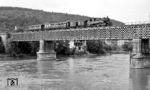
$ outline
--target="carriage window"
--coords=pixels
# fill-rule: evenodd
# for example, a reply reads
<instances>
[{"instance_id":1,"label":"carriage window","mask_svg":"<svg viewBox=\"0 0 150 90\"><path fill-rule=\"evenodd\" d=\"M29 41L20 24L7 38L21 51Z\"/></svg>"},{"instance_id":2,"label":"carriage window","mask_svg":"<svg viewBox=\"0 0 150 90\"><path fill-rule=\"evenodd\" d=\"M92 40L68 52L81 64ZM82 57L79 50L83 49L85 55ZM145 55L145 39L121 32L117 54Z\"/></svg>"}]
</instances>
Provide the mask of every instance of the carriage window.
<instances>
[{"instance_id":1,"label":"carriage window","mask_svg":"<svg viewBox=\"0 0 150 90\"><path fill-rule=\"evenodd\" d=\"M76 22L76 26L78 26L78 22Z\"/></svg>"}]
</instances>

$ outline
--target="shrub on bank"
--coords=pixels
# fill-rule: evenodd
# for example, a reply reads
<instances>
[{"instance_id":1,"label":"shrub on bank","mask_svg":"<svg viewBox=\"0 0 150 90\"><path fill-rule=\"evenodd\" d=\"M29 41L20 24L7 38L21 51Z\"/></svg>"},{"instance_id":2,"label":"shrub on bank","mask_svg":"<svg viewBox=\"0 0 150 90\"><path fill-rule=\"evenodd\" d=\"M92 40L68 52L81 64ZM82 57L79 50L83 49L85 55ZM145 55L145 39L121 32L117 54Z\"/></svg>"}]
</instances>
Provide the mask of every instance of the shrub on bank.
<instances>
[{"instance_id":1,"label":"shrub on bank","mask_svg":"<svg viewBox=\"0 0 150 90\"><path fill-rule=\"evenodd\" d=\"M7 48L6 53L11 56L16 57L20 55L26 54L27 55L35 55L36 53L37 48L38 50L38 44L35 42L10 42L7 46Z\"/></svg>"},{"instance_id":2,"label":"shrub on bank","mask_svg":"<svg viewBox=\"0 0 150 90\"><path fill-rule=\"evenodd\" d=\"M0 42L0 54L5 53L5 49L3 44L4 43Z\"/></svg>"},{"instance_id":3,"label":"shrub on bank","mask_svg":"<svg viewBox=\"0 0 150 90\"><path fill-rule=\"evenodd\" d=\"M124 51L131 51L133 47L131 42L129 42L124 44L123 43L122 47Z\"/></svg>"},{"instance_id":4,"label":"shrub on bank","mask_svg":"<svg viewBox=\"0 0 150 90\"><path fill-rule=\"evenodd\" d=\"M106 51L110 50L110 47L108 46L106 46L105 42L100 40L91 40L87 41L87 49L90 53L97 54L105 54L106 52Z\"/></svg>"},{"instance_id":5,"label":"shrub on bank","mask_svg":"<svg viewBox=\"0 0 150 90\"><path fill-rule=\"evenodd\" d=\"M55 48L54 48L57 54L60 55L60 54L63 55L68 55L72 54L72 53L69 48L69 44L68 43L70 42L66 41L56 41L55 44Z\"/></svg>"}]
</instances>

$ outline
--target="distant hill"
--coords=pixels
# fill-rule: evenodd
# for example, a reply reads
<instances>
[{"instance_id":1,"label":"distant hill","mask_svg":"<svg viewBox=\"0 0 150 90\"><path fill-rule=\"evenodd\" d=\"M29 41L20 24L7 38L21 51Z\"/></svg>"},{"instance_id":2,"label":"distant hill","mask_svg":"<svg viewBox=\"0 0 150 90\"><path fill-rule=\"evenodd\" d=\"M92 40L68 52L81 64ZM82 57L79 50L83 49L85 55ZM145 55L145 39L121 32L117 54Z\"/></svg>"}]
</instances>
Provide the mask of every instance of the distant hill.
<instances>
[{"instance_id":1,"label":"distant hill","mask_svg":"<svg viewBox=\"0 0 150 90\"><path fill-rule=\"evenodd\" d=\"M91 17L86 16L76 15L64 13L48 12L40 10L36 10L24 8L14 7L0 7L0 27L2 28L6 28L10 30L13 30L15 25L22 26L36 24L46 23L61 22L69 20L75 20L73 21L81 20L85 20ZM110 20L112 20L112 24L115 26L120 26L125 24L121 22L113 19Z\"/></svg>"}]
</instances>

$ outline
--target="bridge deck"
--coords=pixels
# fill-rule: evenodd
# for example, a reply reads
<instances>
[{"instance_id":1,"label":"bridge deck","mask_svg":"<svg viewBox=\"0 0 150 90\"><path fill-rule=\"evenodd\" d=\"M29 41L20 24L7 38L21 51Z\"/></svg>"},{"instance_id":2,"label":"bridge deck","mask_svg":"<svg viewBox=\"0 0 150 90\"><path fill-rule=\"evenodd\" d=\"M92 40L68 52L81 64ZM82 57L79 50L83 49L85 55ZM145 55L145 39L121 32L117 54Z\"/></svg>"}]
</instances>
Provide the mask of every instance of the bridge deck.
<instances>
[{"instance_id":1,"label":"bridge deck","mask_svg":"<svg viewBox=\"0 0 150 90\"><path fill-rule=\"evenodd\" d=\"M11 40L14 41L38 41L42 39L45 40L90 40L107 39L127 39L144 38L150 38L150 27L106 27L104 28L100 27L97 27L93 28L82 28L72 29L56 30L43 31L27 32L19 32L11 33Z\"/></svg>"}]
</instances>

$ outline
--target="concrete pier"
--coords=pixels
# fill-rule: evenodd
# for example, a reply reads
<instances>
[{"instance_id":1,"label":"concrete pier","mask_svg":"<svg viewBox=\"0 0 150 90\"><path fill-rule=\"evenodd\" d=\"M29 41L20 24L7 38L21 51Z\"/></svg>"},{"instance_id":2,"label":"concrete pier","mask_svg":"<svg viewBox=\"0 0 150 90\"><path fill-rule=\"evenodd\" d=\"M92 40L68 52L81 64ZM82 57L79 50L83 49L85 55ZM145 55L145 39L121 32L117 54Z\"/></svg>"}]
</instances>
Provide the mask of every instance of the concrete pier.
<instances>
[{"instance_id":1,"label":"concrete pier","mask_svg":"<svg viewBox=\"0 0 150 90\"><path fill-rule=\"evenodd\" d=\"M49 60L56 59L56 52L54 50L54 46L53 42L47 43L49 44L45 43L47 41L41 40L40 41L40 47L38 52L37 53L37 60Z\"/></svg>"},{"instance_id":2,"label":"concrete pier","mask_svg":"<svg viewBox=\"0 0 150 90\"><path fill-rule=\"evenodd\" d=\"M133 39L133 49L131 53L130 54L130 68L143 68L150 67L150 60L149 47L150 49L149 43L149 39Z\"/></svg>"}]
</instances>

